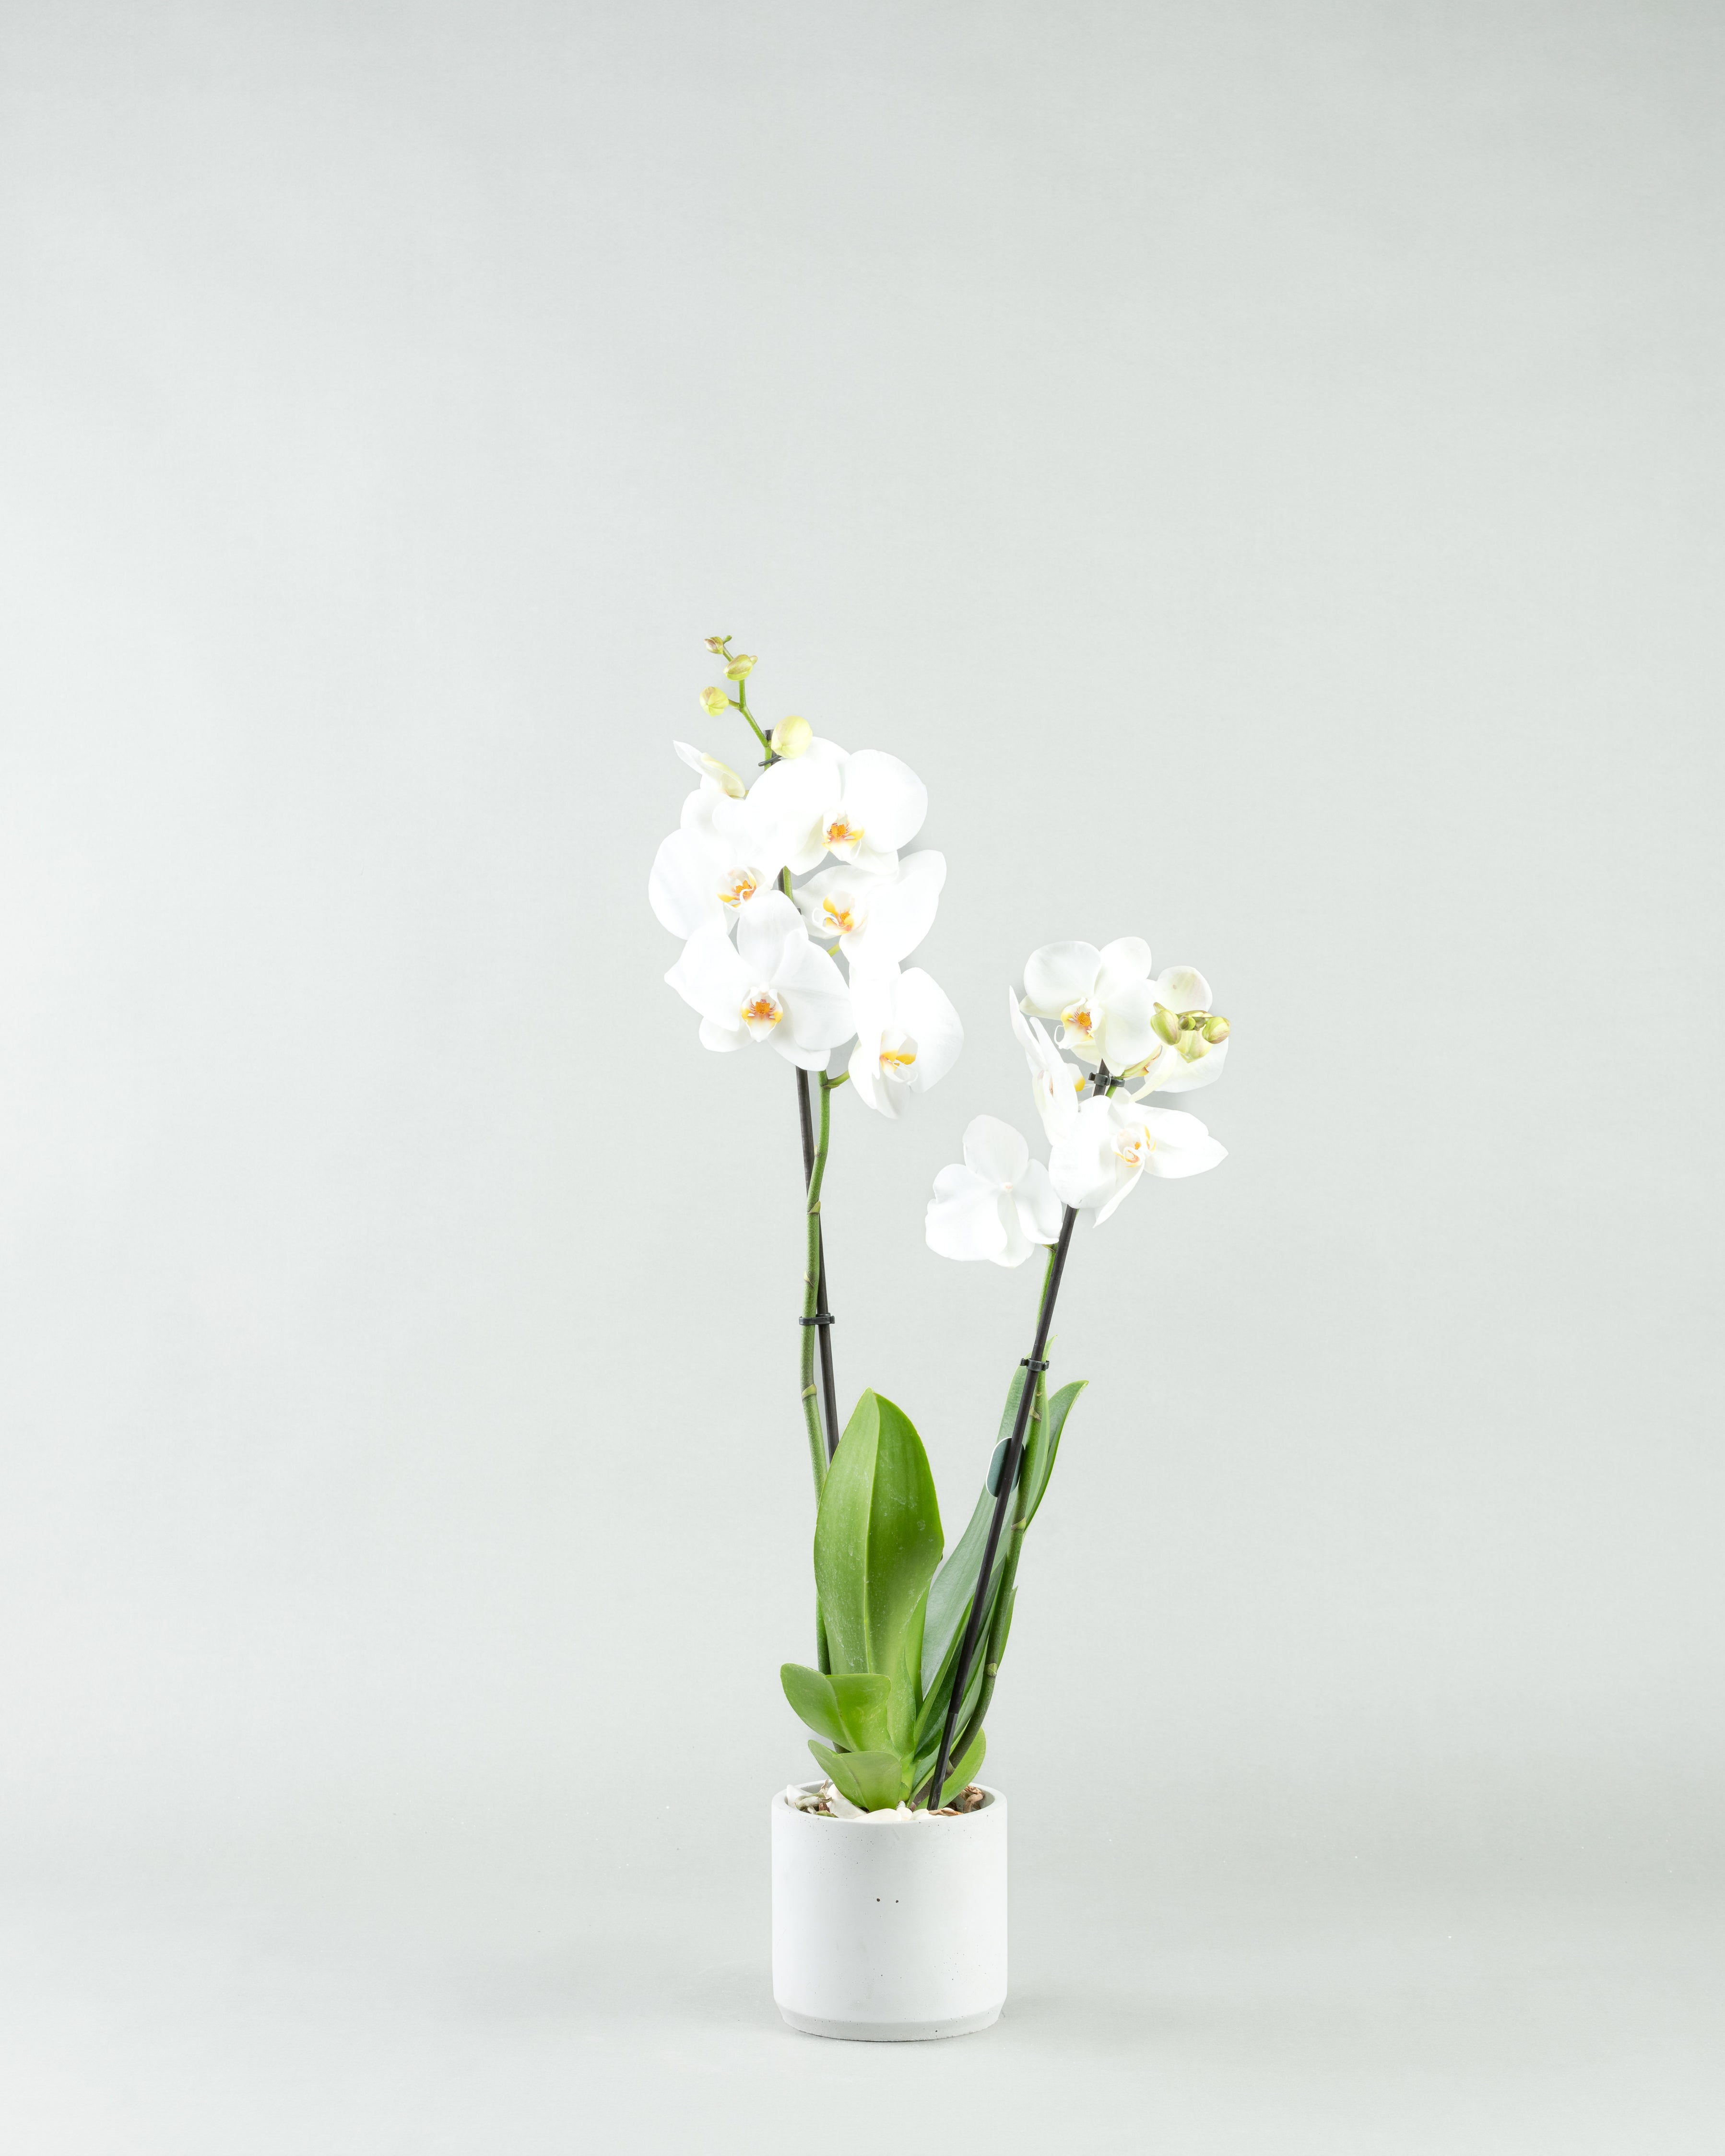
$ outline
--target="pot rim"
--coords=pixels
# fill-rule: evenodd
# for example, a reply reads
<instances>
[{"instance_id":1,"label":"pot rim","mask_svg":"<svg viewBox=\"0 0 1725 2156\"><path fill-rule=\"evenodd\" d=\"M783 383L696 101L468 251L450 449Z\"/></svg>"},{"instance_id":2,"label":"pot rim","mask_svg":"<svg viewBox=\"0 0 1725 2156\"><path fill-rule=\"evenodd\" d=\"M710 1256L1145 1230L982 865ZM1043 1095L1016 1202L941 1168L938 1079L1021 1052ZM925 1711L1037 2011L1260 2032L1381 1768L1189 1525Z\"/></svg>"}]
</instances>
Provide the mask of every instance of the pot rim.
<instances>
[{"instance_id":1,"label":"pot rim","mask_svg":"<svg viewBox=\"0 0 1725 2156\"><path fill-rule=\"evenodd\" d=\"M984 1802L970 1812L948 1815L935 1814L931 1820L923 1815L906 1815L894 1810L853 1817L838 1814L821 1815L803 1811L788 1804L784 1785L774 1791L773 1806L789 1817L822 1825L835 1825L856 1828L870 1827L877 1832L883 1824L921 1831L926 1824L953 1829L981 1820L998 1806L1004 1810L1006 1801L1004 1792L990 1784L973 1784L983 1792ZM788 1785L814 1794L826 1784L826 1776L809 1781Z\"/></svg>"}]
</instances>

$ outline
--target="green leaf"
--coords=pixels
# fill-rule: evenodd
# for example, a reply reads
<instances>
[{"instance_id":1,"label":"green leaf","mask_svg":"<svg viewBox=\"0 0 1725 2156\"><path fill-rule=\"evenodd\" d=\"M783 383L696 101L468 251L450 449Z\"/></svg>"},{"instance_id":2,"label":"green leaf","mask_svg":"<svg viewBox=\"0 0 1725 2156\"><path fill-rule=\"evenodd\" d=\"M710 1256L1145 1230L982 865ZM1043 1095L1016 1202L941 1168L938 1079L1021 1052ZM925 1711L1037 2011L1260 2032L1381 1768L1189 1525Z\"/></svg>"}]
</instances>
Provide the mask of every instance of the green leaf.
<instances>
[{"instance_id":1,"label":"green leaf","mask_svg":"<svg viewBox=\"0 0 1725 2156\"><path fill-rule=\"evenodd\" d=\"M984 1732L980 1730L963 1758L953 1768L944 1787L940 1801L942 1805L949 1803L973 1780L983 1763L986 1752L986 1736Z\"/></svg>"},{"instance_id":2,"label":"green leaf","mask_svg":"<svg viewBox=\"0 0 1725 2156\"><path fill-rule=\"evenodd\" d=\"M831 1678L807 1666L787 1663L781 1667L781 1684L788 1703L807 1726L830 1743L842 1743L846 1741Z\"/></svg>"},{"instance_id":3,"label":"green leaf","mask_svg":"<svg viewBox=\"0 0 1725 2156\"><path fill-rule=\"evenodd\" d=\"M834 1678L804 1666L785 1664L781 1670L781 1681L787 1700L805 1724L828 1742L859 1753L886 1746L886 1712L891 1686L886 1676L873 1675L841 1675Z\"/></svg>"},{"instance_id":4,"label":"green leaf","mask_svg":"<svg viewBox=\"0 0 1725 2156\"><path fill-rule=\"evenodd\" d=\"M1049 1401L1047 1422L1029 1466L1025 1488L1027 1526L1034 1518L1051 1474L1066 1418L1088 1381L1080 1380L1061 1387Z\"/></svg>"},{"instance_id":5,"label":"green leaf","mask_svg":"<svg viewBox=\"0 0 1725 2156\"><path fill-rule=\"evenodd\" d=\"M922 1701L920 1672L927 1598L925 1591L913 1609L905 1628L896 1668L893 1676L887 1709L887 1741L902 1756L914 1750L916 1727Z\"/></svg>"},{"instance_id":6,"label":"green leaf","mask_svg":"<svg viewBox=\"0 0 1725 2156\"><path fill-rule=\"evenodd\" d=\"M901 1800L904 1785L904 1765L896 1753L880 1751L836 1753L814 1738L809 1740L808 1748L833 1783L849 1800L860 1809L870 1811L893 1809Z\"/></svg>"},{"instance_id":7,"label":"green leaf","mask_svg":"<svg viewBox=\"0 0 1725 2156\"><path fill-rule=\"evenodd\" d=\"M891 1748L887 1726L891 1681L885 1674L842 1674L834 1676L829 1681L834 1696L843 1732L842 1741L850 1751L860 1753Z\"/></svg>"},{"instance_id":8,"label":"green leaf","mask_svg":"<svg viewBox=\"0 0 1725 2156\"><path fill-rule=\"evenodd\" d=\"M816 1578L834 1673L891 1675L896 1669L906 1630L940 1560L942 1534L933 1480L922 1442L908 1418L895 1404L869 1390L864 1393L834 1455L821 1496L814 1543Z\"/></svg>"},{"instance_id":9,"label":"green leaf","mask_svg":"<svg viewBox=\"0 0 1725 2156\"><path fill-rule=\"evenodd\" d=\"M922 1670L925 1702L936 1689L961 1635L978 1574L995 1500L984 1487L961 1540L940 1568L930 1589ZM1020 1366L1014 1373L1001 1418L999 1438L1009 1440L1027 1372ZM1003 1531L991 1578L989 1599L1006 1554L1007 1534Z\"/></svg>"}]
</instances>

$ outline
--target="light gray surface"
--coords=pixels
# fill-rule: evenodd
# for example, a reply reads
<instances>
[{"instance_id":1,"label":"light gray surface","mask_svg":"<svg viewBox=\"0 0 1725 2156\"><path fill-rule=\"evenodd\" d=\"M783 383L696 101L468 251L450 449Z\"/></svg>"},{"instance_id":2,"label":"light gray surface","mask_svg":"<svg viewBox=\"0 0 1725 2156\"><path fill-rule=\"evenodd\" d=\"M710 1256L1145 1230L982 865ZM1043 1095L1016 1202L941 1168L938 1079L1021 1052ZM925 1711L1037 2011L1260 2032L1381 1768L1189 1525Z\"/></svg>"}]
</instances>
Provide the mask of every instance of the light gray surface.
<instances>
[{"instance_id":1,"label":"light gray surface","mask_svg":"<svg viewBox=\"0 0 1725 2156\"><path fill-rule=\"evenodd\" d=\"M863 2071L950 2107L985 2076L1009 2139L1086 2101L1161 2106L1175 2148L1699 2148L1725 1782L1717 1377L1720 281L1719 14L1697 7L47 7L0 13L0 539L9 620L0 645L0 1712L8 1987L33 2149L551 2145L584 2100L717 2128L750 2102L826 2121ZM1030 1277L936 1260L920 1238L927 1185L977 1111L1031 1120L1001 991L1036 942L1133 932L1210 973L1237 1037L1206 1114L1231 1155L1214 1176L1139 1194L1075 1256L1055 1371L1091 1378L1029 1549L988 1769L1013 1795L1022 1993L985 2047L862 2066L774 2035L761 2004L762 1796L804 1765L773 1671L807 1651L809 1491L795 1405L798 1176L789 1074L699 1050L643 885L684 788L670 737L722 742L695 707L711 629L760 651L759 702L915 764L952 873L924 959L967 1020L963 1061L902 1128L839 1101L829 1212L842 1394L872 1382L914 1414L962 1518L1030 1317Z\"/></svg>"}]
</instances>

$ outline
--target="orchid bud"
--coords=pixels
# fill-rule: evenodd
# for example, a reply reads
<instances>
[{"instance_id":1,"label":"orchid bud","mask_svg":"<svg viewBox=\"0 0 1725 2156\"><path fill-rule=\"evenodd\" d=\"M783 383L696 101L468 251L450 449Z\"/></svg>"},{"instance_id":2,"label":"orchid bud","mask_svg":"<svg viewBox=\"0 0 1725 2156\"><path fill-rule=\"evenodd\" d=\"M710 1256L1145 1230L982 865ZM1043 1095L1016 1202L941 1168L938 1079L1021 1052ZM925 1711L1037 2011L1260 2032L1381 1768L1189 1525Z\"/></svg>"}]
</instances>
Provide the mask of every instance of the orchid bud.
<instances>
[{"instance_id":1,"label":"orchid bud","mask_svg":"<svg viewBox=\"0 0 1725 2156\"><path fill-rule=\"evenodd\" d=\"M1191 1033L1198 1031L1203 1024L1208 1014L1202 1011L1192 1010L1181 1014L1179 1022L1183 1032Z\"/></svg>"},{"instance_id":2,"label":"orchid bud","mask_svg":"<svg viewBox=\"0 0 1725 2156\"><path fill-rule=\"evenodd\" d=\"M801 756L807 749L812 739L812 727L806 719L798 716L788 716L773 729L769 737L773 752L781 758L790 759Z\"/></svg>"},{"instance_id":3,"label":"orchid bud","mask_svg":"<svg viewBox=\"0 0 1725 2156\"><path fill-rule=\"evenodd\" d=\"M717 716L730 708L730 701L722 689L714 685L705 689L701 693L701 704L709 716Z\"/></svg>"},{"instance_id":4,"label":"orchid bud","mask_svg":"<svg viewBox=\"0 0 1725 2156\"><path fill-rule=\"evenodd\" d=\"M728 635L712 635L706 639L706 648L711 652L716 654L721 654L729 639Z\"/></svg>"},{"instance_id":5,"label":"orchid bud","mask_svg":"<svg viewBox=\"0 0 1725 2156\"><path fill-rule=\"evenodd\" d=\"M1181 1029L1178 1017L1159 1002L1156 1006L1153 1023L1154 1029L1162 1040L1169 1045L1179 1043Z\"/></svg>"},{"instance_id":6,"label":"orchid bud","mask_svg":"<svg viewBox=\"0 0 1725 2156\"><path fill-rule=\"evenodd\" d=\"M737 654L726 670L728 680L740 682L747 679L757 662L754 654Z\"/></svg>"},{"instance_id":7,"label":"orchid bud","mask_svg":"<svg viewBox=\"0 0 1725 2156\"><path fill-rule=\"evenodd\" d=\"M1178 1044L1178 1052L1187 1062L1196 1062L1208 1053L1208 1046L1200 1030L1193 1030L1182 1033Z\"/></svg>"},{"instance_id":8,"label":"orchid bud","mask_svg":"<svg viewBox=\"0 0 1725 2156\"><path fill-rule=\"evenodd\" d=\"M1228 1038L1230 1031L1230 1022L1224 1016L1216 1014L1209 1017L1202 1028L1203 1038L1212 1045L1221 1043Z\"/></svg>"}]
</instances>

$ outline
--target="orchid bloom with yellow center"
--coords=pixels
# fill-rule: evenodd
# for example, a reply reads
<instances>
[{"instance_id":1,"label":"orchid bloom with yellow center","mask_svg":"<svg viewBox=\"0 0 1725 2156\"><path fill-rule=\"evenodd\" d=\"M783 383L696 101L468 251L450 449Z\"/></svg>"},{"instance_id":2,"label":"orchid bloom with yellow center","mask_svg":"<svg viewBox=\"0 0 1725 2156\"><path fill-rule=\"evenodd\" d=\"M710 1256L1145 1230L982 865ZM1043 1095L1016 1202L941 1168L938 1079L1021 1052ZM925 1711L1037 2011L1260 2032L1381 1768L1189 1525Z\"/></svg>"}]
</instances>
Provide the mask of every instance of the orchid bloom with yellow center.
<instances>
[{"instance_id":1,"label":"orchid bloom with yellow center","mask_svg":"<svg viewBox=\"0 0 1725 2156\"><path fill-rule=\"evenodd\" d=\"M1069 1128L1054 1145L1049 1171L1062 1204L1094 1213L1097 1225L1107 1219L1144 1175L1174 1179L1203 1173L1225 1158L1225 1151L1198 1118L1178 1110L1147 1108L1123 1096L1092 1096L1081 1103Z\"/></svg>"},{"instance_id":2,"label":"orchid bloom with yellow center","mask_svg":"<svg viewBox=\"0 0 1725 2156\"><path fill-rule=\"evenodd\" d=\"M794 893L813 937L820 942L837 941L839 950L852 965L890 966L900 963L924 939L933 922L946 876L946 858L937 851L923 850L900 856L891 870L871 870L859 863L834 865L809 877Z\"/></svg>"},{"instance_id":3,"label":"orchid bloom with yellow center","mask_svg":"<svg viewBox=\"0 0 1725 2156\"><path fill-rule=\"evenodd\" d=\"M804 1070L824 1070L832 1051L855 1032L850 991L833 958L809 941L802 917L783 893L768 889L752 899L739 915L734 946L725 918L709 919L697 927L665 979L701 1016L700 1037L704 1045L718 1052L735 1051L752 1041L768 1041L782 1055Z\"/></svg>"},{"instance_id":4,"label":"orchid bloom with yellow center","mask_svg":"<svg viewBox=\"0 0 1725 2156\"><path fill-rule=\"evenodd\" d=\"M855 968L850 983L858 1040L850 1061L849 1075L858 1097L880 1113L895 1117L903 1113L912 1096L927 1091L944 1075L958 1057L963 1038L962 1024L952 1004L924 969L871 966Z\"/></svg>"},{"instance_id":5,"label":"orchid bloom with yellow center","mask_svg":"<svg viewBox=\"0 0 1725 2156\"><path fill-rule=\"evenodd\" d=\"M928 808L926 787L906 763L884 752L862 751L851 755L829 740L816 737L809 739L798 755L774 762L750 791L750 811L773 850L780 851L794 875L816 869L829 857L873 873L891 873L899 853L920 831Z\"/></svg>"},{"instance_id":6,"label":"orchid bloom with yellow center","mask_svg":"<svg viewBox=\"0 0 1725 2156\"><path fill-rule=\"evenodd\" d=\"M1158 1043L1154 1024L1156 998L1148 979L1152 962L1150 946L1141 938L1124 937L1100 949L1083 942L1057 942L1040 947L1026 963L1022 1009L1026 1014L1060 1021L1059 1045L1087 1065L1106 1064L1111 1073L1119 1073L1150 1055Z\"/></svg>"}]
</instances>

